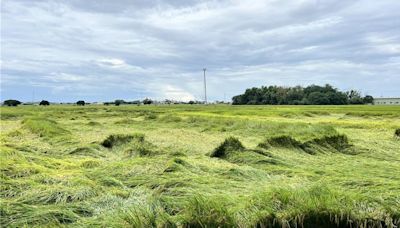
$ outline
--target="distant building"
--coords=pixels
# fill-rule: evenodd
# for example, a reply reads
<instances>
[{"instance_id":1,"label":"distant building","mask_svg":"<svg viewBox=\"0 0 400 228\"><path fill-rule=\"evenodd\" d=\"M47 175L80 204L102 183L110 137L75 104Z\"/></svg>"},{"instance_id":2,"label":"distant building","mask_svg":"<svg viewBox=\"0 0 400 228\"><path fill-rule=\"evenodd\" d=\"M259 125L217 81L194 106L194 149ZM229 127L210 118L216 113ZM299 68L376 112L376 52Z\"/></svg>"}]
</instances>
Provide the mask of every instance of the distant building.
<instances>
[{"instance_id":1,"label":"distant building","mask_svg":"<svg viewBox=\"0 0 400 228\"><path fill-rule=\"evenodd\" d=\"M400 98L374 98L373 103L375 105L400 105Z\"/></svg>"}]
</instances>

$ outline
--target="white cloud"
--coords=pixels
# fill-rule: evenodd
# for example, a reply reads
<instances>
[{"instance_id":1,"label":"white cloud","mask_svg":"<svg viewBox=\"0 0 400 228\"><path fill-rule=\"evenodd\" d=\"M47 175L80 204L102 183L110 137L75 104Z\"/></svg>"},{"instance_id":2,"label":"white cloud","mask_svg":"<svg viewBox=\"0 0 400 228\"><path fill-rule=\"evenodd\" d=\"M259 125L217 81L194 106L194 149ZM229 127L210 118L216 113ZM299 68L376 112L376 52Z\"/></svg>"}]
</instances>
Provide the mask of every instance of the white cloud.
<instances>
[{"instance_id":1,"label":"white cloud","mask_svg":"<svg viewBox=\"0 0 400 228\"><path fill-rule=\"evenodd\" d=\"M111 58L109 59L102 59L98 60L98 64L99 62L102 66L103 65L114 67L120 67L124 65L126 65L125 61L121 59Z\"/></svg>"},{"instance_id":2,"label":"white cloud","mask_svg":"<svg viewBox=\"0 0 400 228\"><path fill-rule=\"evenodd\" d=\"M195 100L195 97L189 92L184 90L184 89L171 85L162 85L160 89L160 93L158 99L166 99L182 101L186 101Z\"/></svg>"}]
</instances>

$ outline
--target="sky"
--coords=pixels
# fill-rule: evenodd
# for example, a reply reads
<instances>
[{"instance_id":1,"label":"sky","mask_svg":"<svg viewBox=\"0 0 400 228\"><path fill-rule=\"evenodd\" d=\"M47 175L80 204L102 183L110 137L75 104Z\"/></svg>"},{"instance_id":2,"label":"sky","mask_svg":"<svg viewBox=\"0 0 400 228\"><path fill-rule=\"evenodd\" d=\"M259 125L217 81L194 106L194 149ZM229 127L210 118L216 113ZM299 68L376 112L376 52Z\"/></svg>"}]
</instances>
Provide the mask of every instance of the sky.
<instances>
[{"instance_id":1,"label":"sky","mask_svg":"<svg viewBox=\"0 0 400 228\"><path fill-rule=\"evenodd\" d=\"M112 101L116 99L133 100L147 98L160 100L169 99L186 101L203 99L203 67L207 68L207 92L209 100L230 100L232 96L243 93L246 88L274 85L287 86L318 84L323 85L328 83L341 90L355 89L377 97L400 97L400 0L251 0L213 1L175 0L169 1L153 0L1 0L1 100L16 99L23 101L39 101L43 99L55 102L71 102L82 99L88 101Z\"/></svg>"}]
</instances>

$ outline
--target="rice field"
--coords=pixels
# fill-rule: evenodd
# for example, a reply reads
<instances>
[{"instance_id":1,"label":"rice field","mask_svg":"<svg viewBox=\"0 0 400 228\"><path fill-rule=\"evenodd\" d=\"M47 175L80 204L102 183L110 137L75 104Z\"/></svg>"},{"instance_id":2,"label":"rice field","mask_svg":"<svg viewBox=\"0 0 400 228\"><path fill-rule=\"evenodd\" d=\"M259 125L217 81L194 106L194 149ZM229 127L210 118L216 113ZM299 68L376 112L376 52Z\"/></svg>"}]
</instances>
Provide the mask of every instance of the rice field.
<instances>
[{"instance_id":1,"label":"rice field","mask_svg":"<svg viewBox=\"0 0 400 228\"><path fill-rule=\"evenodd\" d=\"M245 106L211 105L110 106L92 105L82 107L62 105L54 105L47 107L31 106L1 107L1 132L0 227L292 227L400 227L400 138L396 133L400 127L400 106Z\"/></svg>"}]
</instances>

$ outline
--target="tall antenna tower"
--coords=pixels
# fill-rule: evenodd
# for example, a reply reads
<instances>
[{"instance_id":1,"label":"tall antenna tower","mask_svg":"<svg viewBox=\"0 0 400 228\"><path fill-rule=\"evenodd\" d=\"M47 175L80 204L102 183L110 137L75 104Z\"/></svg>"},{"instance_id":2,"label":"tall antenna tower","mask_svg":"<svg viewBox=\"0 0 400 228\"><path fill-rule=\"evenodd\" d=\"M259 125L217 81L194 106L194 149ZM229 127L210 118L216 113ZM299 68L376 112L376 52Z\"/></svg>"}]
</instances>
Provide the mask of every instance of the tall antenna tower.
<instances>
[{"instance_id":1,"label":"tall antenna tower","mask_svg":"<svg viewBox=\"0 0 400 228\"><path fill-rule=\"evenodd\" d=\"M207 103L207 94L206 79L206 70L208 69L204 68L203 69L204 75L203 73L204 79L204 99L206 105Z\"/></svg>"}]
</instances>

